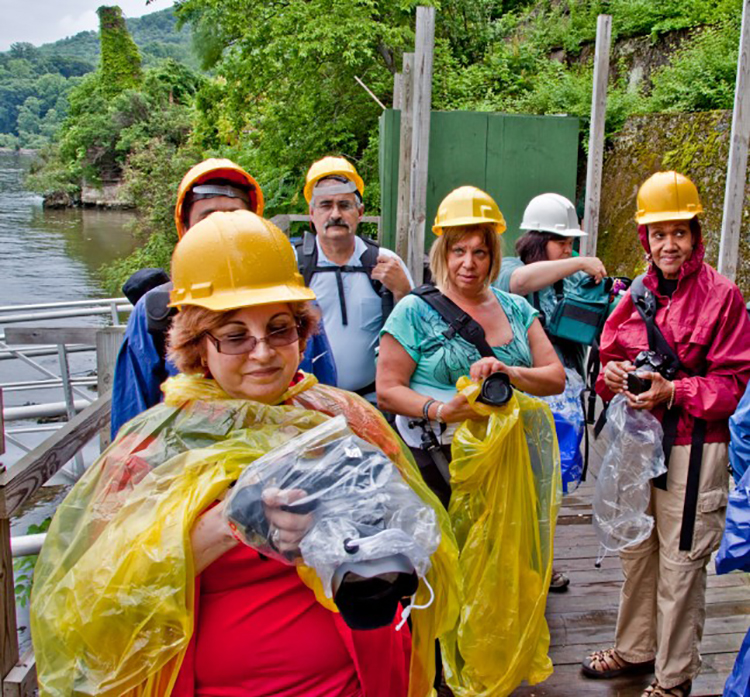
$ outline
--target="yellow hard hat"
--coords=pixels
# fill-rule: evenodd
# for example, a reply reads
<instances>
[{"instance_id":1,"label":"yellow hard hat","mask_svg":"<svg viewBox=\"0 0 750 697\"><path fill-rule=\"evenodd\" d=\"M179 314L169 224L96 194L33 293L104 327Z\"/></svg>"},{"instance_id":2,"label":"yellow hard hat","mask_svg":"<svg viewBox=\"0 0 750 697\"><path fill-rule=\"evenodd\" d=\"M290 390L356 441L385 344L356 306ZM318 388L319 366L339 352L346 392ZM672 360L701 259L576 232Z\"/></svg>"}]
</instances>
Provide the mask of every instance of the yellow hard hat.
<instances>
[{"instance_id":1,"label":"yellow hard hat","mask_svg":"<svg viewBox=\"0 0 750 697\"><path fill-rule=\"evenodd\" d=\"M312 199L313 190L317 182L322 179L327 177L336 175L345 177L354 183L361 197L364 193L364 183L353 165L343 157L327 156L316 162L311 166L307 173L304 194L306 200L309 204Z\"/></svg>"},{"instance_id":2,"label":"yellow hard hat","mask_svg":"<svg viewBox=\"0 0 750 697\"><path fill-rule=\"evenodd\" d=\"M444 228L487 223L492 224L497 234L502 234L507 228L506 222L495 201L485 192L473 186L463 186L454 190L444 198L439 207L432 230L438 236L442 234Z\"/></svg>"},{"instance_id":3,"label":"yellow hard hat","mask_svg":"<svg viewBox=\"0 0 750 697\"><path fill-rule=\"evenodd\" d=\"M298 273L294 251L289 240L280 229L260 216L245 210L227 212L216 212L194 225L186 236L179 241L173 254L171 271L173 286L170 296L170 307L193 305L216 311L221 311L278 302L302 302L316 299L314 292L305 286L302 276Z\"/></svg>"},{"instance_id":4,"label":"yellow hard hat","mask_svg":"<svg viewBox=\"0 0 750 697\"><path fill-rule=\"evenodd\" d=\"M674 220L690 220L698 214L703 212L697 189L690 179L675 171L664 171L655 173L641 185L637 197L637 212L634 218L639 225L646 225L659 222Z\"/></svg>"},{"instance_id":5,"label":"yellow hard hat","mask_svg":"<svg viewBox=\"0 0 750 697\"><path fill-rule=\"evenodd\" d=\"M213 179L222 179L237 183L241 189L246 189L248 193L250 210L259 215L263 215L264 199L262 191L256 180L242 168L230 160L223 158L210 158L191 168L182 179L178 189L174 215L178 237L182 238L187 230L184 212L184 206L187 195L194 187Z\"/></svg>"}]
</instances>

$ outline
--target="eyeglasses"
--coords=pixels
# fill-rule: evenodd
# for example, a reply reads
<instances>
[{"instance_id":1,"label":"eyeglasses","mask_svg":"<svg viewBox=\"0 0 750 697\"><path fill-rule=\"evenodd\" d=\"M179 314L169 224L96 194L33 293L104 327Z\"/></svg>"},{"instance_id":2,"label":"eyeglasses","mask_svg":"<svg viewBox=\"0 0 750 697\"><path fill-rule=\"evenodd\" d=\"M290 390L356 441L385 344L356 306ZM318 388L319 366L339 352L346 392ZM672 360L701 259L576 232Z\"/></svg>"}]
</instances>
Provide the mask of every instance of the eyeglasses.
<instances>
[{"instance_id":1,"label":"eyeglasses","mask_svg":"<svg viewBox=\"0 0 750 697\"><path fill-rule=\"evenodd\" d=\"M205 336L213 343L218 353L228 355L238 355L253 352L260 342L265 342L270 348L277 348L288 345L299 339L299 325L290 325L273 331L264 337L259 338L245 333L230 334L220 339L205 331Z\"/></svg>"}]
</instances>

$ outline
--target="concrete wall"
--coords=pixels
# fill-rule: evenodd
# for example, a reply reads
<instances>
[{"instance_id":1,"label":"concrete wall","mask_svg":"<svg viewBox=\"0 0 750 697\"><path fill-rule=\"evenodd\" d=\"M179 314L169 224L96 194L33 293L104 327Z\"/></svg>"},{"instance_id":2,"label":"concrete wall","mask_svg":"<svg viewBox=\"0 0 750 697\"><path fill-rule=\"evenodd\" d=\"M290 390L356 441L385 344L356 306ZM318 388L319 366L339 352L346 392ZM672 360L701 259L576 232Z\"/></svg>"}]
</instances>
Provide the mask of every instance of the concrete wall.
<instances>
[{"instance_id":1,"label":"concrete wall","mask_svg":"<svg viewBox=\"0 0 750 697\"><path fill-rule=\"evenodd\" d=\"M121 180L103 181L101 187L96 187L84 181L81 188L81 204L85 206L91 206L107 208L129 208L133 207L132 202L126 197Z\"/></svg>"}]
</instances>

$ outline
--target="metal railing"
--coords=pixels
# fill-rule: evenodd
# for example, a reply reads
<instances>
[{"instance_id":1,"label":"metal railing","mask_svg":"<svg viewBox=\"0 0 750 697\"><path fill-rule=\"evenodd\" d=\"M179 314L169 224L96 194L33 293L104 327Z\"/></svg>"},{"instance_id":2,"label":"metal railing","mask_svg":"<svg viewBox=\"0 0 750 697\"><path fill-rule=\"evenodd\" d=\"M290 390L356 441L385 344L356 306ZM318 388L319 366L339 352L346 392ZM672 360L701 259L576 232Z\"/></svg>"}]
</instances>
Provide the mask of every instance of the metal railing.
<instances>
[{"instance_id":1,"label":"metal railing","mask_svg":"<svg viewBox=\"0 0 750 697\"><path fill-rule=\"evenodd\" d=\"M34 390L61 390L63 400L18 407L6 407L3 411L4 422L65 416L69 420L94 400L89 388L97 385L97 376L76 377L71 375L69 359L71 354L96 351L96 327L66 327L48 328L9 326L7 325L71 318L107 317L114 326L121 326L120 313L131 311L132 307L124 297L61 302L38 303L22 305L0 306L0 361L16 360L31 368L40 376L38 380L9 381L0 384L0 389L6 393ZM6 440L24 453L32 449L21 437L56 429L60 425L41 425L6 428L4 433ZM37 359L57 355L57 372L44 365ZM77 454L71 476L76 477L84 470L81 456Z\"/></svg>"},{"instance_id":2,"label":"metal railing","mask_svg":"<svg viewBox=\"0 0 750 697\"><path fill-rule=\"evenodd\" d=\"M0 361L15 361L31 369L32 375L18 375L11 364L5 364L5 380L0 385L0 407L3 395L40 391L45 403L3 407L0 412L0 456L3 452L5 438L23 453L18 460L7 466L0 464L0 625L7 629L0 633L0 694L33 695L36 683L35 663L32 650L20 657L17 631L13 568L13 558L38 554L46 534L10 537L10 520L33 495L56 474L62 472L75 480L83 471L82 449L99 434L102 444L108 441L111 384L117 350L124 330L119 316L133 308L122 297L101 300L43 303L0 307ZM96 375L71 375L70 354L96 351ZM99 317L115 327L99 326L38 327L39 321ZM23 435L41 435L46 439L36 446L24 444ZM64 416L68 421L60 423L27 423L36 419ZM98 388L99 398L90 388ZM5 421L15 425L6 429ZM48 359L57 356L56 364Z\"/></svg>"}]
</instances>

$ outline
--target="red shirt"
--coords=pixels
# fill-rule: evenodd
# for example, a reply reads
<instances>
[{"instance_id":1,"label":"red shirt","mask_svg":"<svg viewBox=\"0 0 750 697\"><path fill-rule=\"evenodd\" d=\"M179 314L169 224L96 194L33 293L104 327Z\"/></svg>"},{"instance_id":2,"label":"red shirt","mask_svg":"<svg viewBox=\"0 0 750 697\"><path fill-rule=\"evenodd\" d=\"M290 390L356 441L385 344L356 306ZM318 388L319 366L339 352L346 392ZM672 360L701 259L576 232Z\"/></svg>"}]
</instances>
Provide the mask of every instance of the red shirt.
<instances>
[{"instance_id":1,"label":"red shirt","mask_svg":"<svg viewBox=\"0 0 750 697\"><path fill-rule=\"evenodd\" d=\"M200 595L193 643L194 696L200 697L361 697L360 685L354 661L336 625L337 617L317 602L312 591L302 583L295 568L270 559L263 560L253 549L239 545L210 565L200 576ZM191 694L175 690L176 695Z\"/></svg>"}]
</instances>

